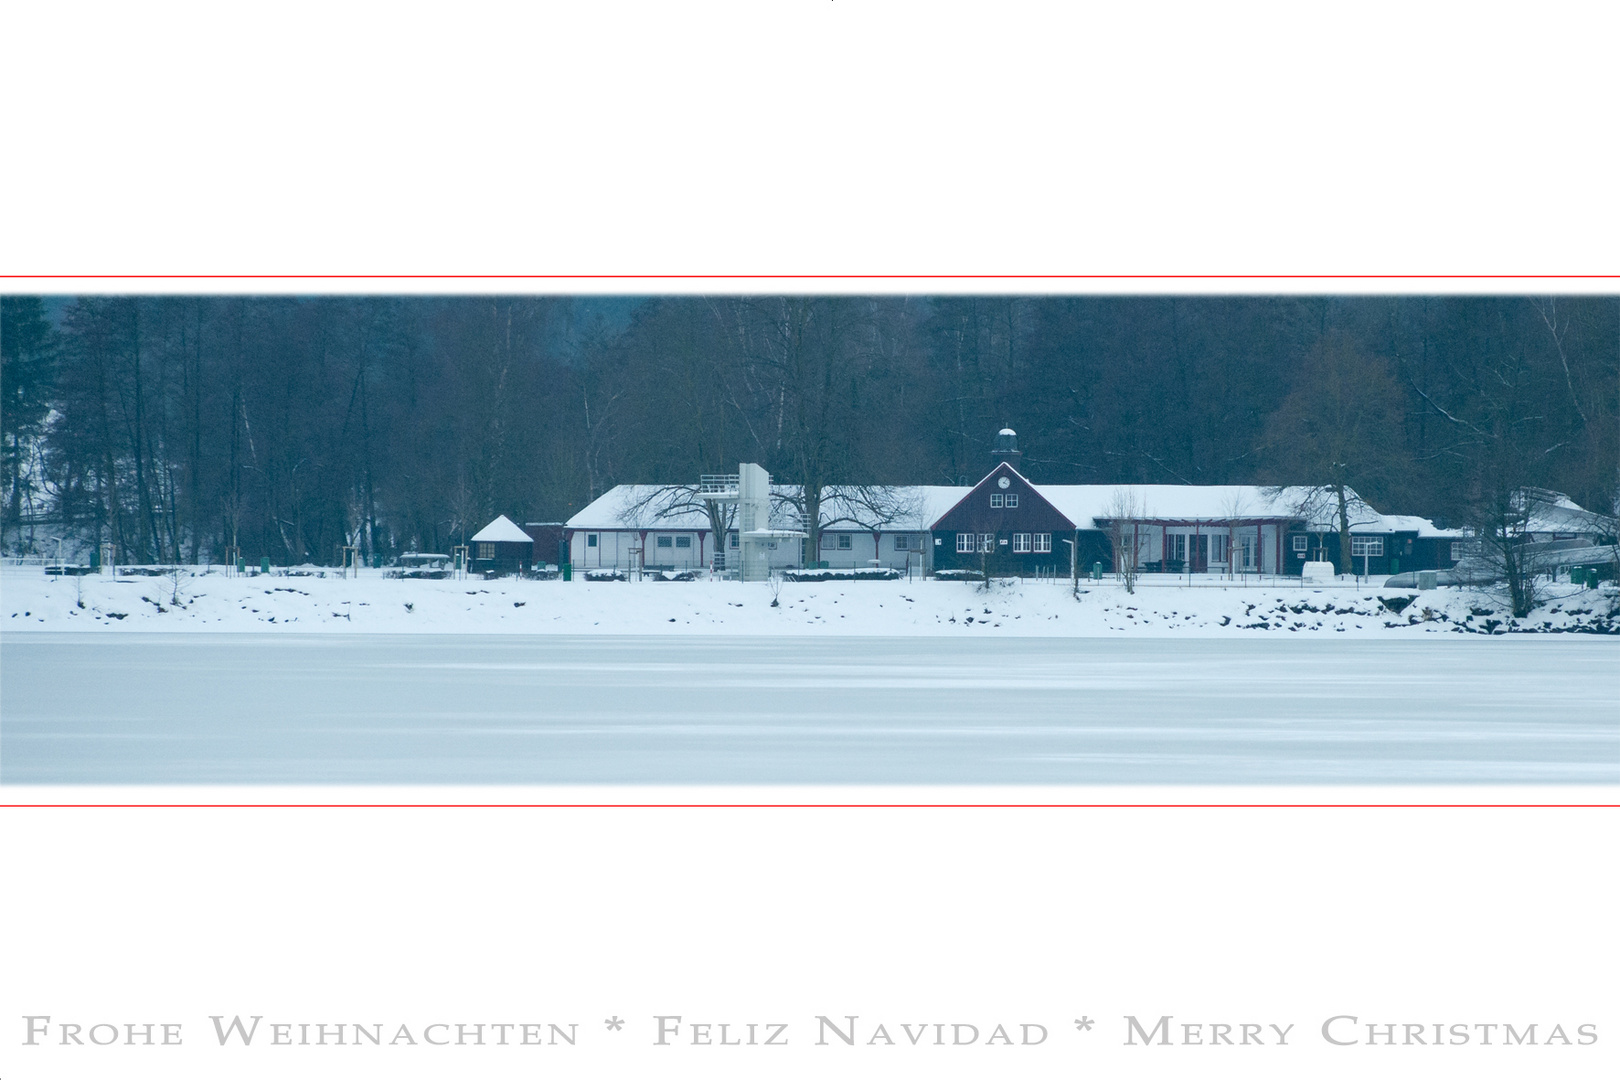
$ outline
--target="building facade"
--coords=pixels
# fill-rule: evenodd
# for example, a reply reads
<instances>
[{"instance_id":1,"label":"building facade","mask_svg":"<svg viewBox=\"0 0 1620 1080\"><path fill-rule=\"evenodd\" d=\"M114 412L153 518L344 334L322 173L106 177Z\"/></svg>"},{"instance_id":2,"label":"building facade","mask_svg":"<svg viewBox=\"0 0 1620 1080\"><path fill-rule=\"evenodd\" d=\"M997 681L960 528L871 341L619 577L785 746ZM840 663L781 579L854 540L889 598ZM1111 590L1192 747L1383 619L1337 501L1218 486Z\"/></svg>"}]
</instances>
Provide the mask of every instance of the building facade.
<instances>
[{"instance_id":1,"label":"building facade","mask_svg":"<svg viewBox=\"0 0 1620 1080\"><path fill-rule=\"evenodd\" d=\"M771 540L765 553L771 570L815 566L837 569L960 570L1029 577L1115 572L1129 559L1143 573L1243 575L1299 575L1306 561L1339 561L1336 501L1323 498L1321 488L1239 486L1038 484L1021 473L1015 432L1005 428L996 436L992 470L974 486L831 487L822 493L818 550L794 539ZM564 523L561 546L577 568L684 570L736 565L740 543L735 520L713 514L698 486L619 485ZM1464 554L1464 534L1416 517L1381 514L1348 491L1352 563L1356 572L1376 575L1423 569L1448 569ZM804 531L799 488L772 484L768 531L785 536Z\"/></svg>"}]
</instances>

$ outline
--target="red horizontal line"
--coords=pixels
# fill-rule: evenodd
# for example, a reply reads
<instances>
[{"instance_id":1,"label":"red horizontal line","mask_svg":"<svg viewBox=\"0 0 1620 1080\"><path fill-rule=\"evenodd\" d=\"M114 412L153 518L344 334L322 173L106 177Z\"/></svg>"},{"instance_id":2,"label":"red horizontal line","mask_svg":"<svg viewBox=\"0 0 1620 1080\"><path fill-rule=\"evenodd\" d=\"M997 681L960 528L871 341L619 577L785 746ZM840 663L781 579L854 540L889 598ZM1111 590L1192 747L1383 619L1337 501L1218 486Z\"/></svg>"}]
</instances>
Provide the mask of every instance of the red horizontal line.
<instances>
[{"instance_id":1,"label":"red horizontal line","mask_svg":"<svg viewBox=\"0 0 1620 1080\"><path fill-rule=\"evenodd\" d=\"M0 809L56 809L79 808L112 809L156 808L175 809L403 809L407 808L434 809L957 809L1144 809L1148 808L1197 809L1237 808L1254 809L1379 808L1404 809L1470 809L1499 808L1620 809L1620 803L1286 803L583 803L294 803L72 803L58 804L0 804Z\"/></svg>"},{"instance_id":2,"label":"red horizontal line","mask_svg":"<svg viewBox=\"0 0 1620 1080\"><path fill-rule=\"evenodd\" d=\"M689 274L673 273L615 274L595 273L501 274L353 273L295 274L276 273L266 274L228 273L206 274L7 274L0 274L0 280L452 280L1099 280L1578 280L1620 280L1620 273L1556 274L1461 274L1427 273L1400 274L1262 273L1230 274L1200 273L1160 274L1009 274L933 273L810 274L714 273Z\"/></svg>"}]
</instances>

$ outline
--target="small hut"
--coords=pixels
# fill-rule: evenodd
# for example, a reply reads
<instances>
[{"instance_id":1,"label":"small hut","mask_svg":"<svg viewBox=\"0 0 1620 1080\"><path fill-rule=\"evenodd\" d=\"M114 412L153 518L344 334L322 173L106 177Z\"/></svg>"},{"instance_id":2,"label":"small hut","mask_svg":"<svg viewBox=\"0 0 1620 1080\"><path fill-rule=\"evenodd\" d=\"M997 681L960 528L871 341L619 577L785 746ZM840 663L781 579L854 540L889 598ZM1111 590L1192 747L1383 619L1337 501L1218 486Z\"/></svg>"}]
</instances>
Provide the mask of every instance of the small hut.
<instances>
[{"instance_id":1,"label":"small hut","mask_svg":"<svg viewBox=\"0 0 1620 1080\"><path fill-rule=\"evenodd\" d=\"M476 572L512 573L529 570L533 566L534 540L526 531L502 514L470 538L470 569Z\"/></svg>"}]
</instances>

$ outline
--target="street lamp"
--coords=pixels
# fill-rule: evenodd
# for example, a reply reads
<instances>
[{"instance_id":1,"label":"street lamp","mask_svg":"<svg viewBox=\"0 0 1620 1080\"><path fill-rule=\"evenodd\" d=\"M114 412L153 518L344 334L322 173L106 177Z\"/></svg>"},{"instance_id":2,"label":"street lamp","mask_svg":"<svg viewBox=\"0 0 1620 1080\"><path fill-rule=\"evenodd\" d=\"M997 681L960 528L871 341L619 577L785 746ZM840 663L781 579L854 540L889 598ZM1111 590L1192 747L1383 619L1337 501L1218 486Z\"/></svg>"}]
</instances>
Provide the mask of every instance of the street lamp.
<instances>
[{"instance_id":1,"label":"street lamp","mask_svg":"<svg viewBox=\"0 0 1620 1080\"><path fill-rule=\"evenodd\" d=\"M57 562L58 572L60 575L62 568L62 548L63 538L59 537L51 537L57 542L58 548L58 555Z\"/></svg>"},{"instance_id":2,"label":"street lamp","mask_svg":"<svg viewBox=\"0 0 1620 1080\"><path fill-rule=\"evenodd\" d=\"M1078 592L1077 563L1077 546L1075 542L1067 538L1058 538L1064 543L1069 545L1071 549L1071 589L1077 596Z\"/></svg>"}]
</instances>

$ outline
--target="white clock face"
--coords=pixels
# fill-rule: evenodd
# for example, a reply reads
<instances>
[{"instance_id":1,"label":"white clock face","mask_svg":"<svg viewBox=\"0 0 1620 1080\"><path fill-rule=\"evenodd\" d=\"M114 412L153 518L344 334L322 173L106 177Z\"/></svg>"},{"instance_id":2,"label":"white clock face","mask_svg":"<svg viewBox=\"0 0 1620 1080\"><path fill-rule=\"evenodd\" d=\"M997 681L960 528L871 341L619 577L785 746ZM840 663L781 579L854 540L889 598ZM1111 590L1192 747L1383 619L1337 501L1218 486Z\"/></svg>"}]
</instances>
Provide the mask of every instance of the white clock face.
<instances>
[{"instance_id":1,"label":"white clock face","mask_svg":"<svg viewBox=\"0 0 1620 1080\"><path fill-rule=\"evenodd\" d=\"M999 488L1005 489L1010 486L1010 479L1004 476L999 479L998 484Z\"/></svg>"}]
</instances>

